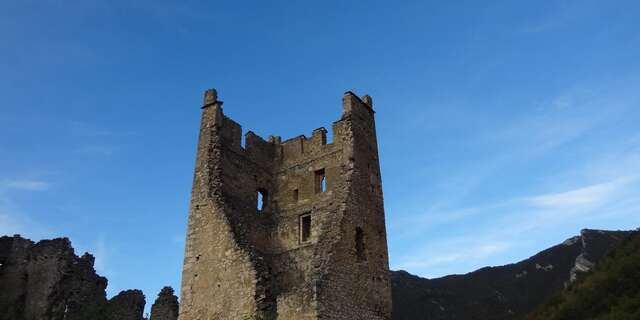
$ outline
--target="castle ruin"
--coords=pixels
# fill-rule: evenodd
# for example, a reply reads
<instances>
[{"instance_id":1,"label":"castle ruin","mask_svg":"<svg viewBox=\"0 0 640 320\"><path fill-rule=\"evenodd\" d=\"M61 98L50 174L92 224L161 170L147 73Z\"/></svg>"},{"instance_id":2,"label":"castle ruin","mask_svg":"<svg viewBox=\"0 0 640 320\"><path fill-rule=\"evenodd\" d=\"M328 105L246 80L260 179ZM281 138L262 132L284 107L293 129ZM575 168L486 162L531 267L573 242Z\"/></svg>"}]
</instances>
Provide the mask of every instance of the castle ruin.
<instances>
[{"instance_id":1,"label":"castle ruin","mask_svg":"<svg viewBox=\"0 0 640 320\"><path fill-rule=\"evenodd\" d=\"M303 135L285 141L271 135L267 141L250 131L245 134L245 147L241 142L242 129L240 125L225 115L214 89L205 92L192 192L182 281L180 320L237 320L252 319L307 320L316 319L391 320L391 293L383 200L372 98L365 96L361 98L350 92L344 93L342 118L332 124L333 141L327 141L327 129L317 128L308 139Z\"/></svg>"}]
</instances>

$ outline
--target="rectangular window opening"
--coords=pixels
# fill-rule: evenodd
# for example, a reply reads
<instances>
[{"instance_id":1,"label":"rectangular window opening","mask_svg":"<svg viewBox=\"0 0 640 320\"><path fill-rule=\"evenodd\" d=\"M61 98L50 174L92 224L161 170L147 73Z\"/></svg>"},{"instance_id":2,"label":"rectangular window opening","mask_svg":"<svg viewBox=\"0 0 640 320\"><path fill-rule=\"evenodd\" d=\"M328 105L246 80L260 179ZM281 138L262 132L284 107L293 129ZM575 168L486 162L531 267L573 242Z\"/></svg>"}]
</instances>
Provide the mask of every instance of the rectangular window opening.
<instances>
[{"instance_id":1,"label":"rectangular window opening","mask_svg":"<svg viewBox=\"0 0 640 320\"><path fill-rule=\"evenodd\" d=\"M310 214L307 214L300 216L300 242L307 242L309 239L311 235L311 216Z\"/></svg>"},{"instance_id":2,"label":"rectangular window opening","mask_svg":"<svg viewBox=\"0 0 640 320\"><path fill-rule=\"evenodd\" d=\"M315 171L315 189L316 193L321 193L326 192L327 189L325 169L322 169Z\"/></svg>"},{"instance_id":3,"label":"rectangular window opening","mask_svg":"<svg viewBox=\"0 0 640 320\"><path fill-rule=\"evenodd\" d=\"M263 189L258 189L257 192L257 208L258 212L261 212L267 209L268 203L268 194L267 190Z\"/></svg>"},{"instance_id":4,"label":"rectangular window opening","mask_svg":"<svg viewBox=\"0 0 640 320\"><path fill-rule=\"evenodd\" d=\"M357 261L361 262L366 260L365 246L364 239L364 233L362 228L358 227L356 229L355 241L355 245Z\"/></svg>"},{"instance_id":5,"label":"rectangular window opening","mask_svg":"<svg viewBox=\"0 0 640 320\"><path fill-rule=\"evenodd\" d=\"M299 191L298 189L294 189L293 191L292 198L293 196L293 201L297 202L299 199Z\"/></svg>"}]
</instances>

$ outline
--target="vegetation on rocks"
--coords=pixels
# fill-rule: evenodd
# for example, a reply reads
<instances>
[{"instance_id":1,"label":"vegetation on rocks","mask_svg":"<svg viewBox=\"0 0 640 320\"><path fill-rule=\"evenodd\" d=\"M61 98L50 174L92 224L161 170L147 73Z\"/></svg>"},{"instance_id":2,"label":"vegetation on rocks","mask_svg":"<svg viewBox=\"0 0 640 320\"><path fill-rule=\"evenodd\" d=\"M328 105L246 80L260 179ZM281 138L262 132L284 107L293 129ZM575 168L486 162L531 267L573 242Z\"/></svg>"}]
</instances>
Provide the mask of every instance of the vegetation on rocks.
<instances>
[{"instance_id":1,"label":"vegetation on rocks","mask_svg":"<svg viewBox=\"0 0 640 320\"><path fill-rule=\"evenodd\" d=\"M618 248L614 250L590 272L580 275L576 281L562 292L538 308L525 319L531 320L565 320L584 319L603 320L607 319L624 320L640 319L640 234L635 233L624 241Z\"/></svg>"}]
</instances>

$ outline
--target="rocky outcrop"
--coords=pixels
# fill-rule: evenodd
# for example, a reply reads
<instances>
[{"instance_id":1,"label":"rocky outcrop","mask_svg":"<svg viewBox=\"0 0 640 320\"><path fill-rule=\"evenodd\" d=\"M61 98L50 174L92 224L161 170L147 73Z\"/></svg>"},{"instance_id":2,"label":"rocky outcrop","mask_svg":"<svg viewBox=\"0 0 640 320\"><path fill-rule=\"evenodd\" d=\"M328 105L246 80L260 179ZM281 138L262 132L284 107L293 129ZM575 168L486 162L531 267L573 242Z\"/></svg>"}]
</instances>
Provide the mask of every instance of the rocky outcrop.
<instances>
[{"instance_id":1,"label":"rocky outcrop","mask_svg":"<svg viewBox=\"0 0 640 320\"><path fill-rule=\"evenodd\" d=\"M169 287L164 287L160 292L156 300L152 306L150 320L177 320L178 316L179 306L177 295L175 297L173 288Z\"/></svg>"},{"instance_id":2,"label":"rocky outcrop","mask_svg":"<svg viewBox=\"0 0 640 320\"><path fill-rule=\"evenodd\" d=\"M127 290L121 292L109 300L106 308L107 320L144 320L143 315L145 304L145 297L142 291L138 290Z\"/></svg>"},{"instance_id":3,"label":"rocky outcrop","mask_svg":"<svg viewBox=\"0 0 640 320\"><path fill-rule=\"evenodd\" d=\"M96 274L94 267L94 257L87 253L80 257L76 256L69 240L65 238L46 240L35 243L18 235L11 237L0 237L0 320L37 320L133 319L142 319L142 311L144 307L144 297L140 291L130 291L124 292L110 300L106 300L107 279Z\"/></svg>"},{"instance_id":4,"label":"rocky outcrop","mask_svg":"<svg viewBox=\"0 0 640 320\"><path fill-rule=\"evenodd\" d=\"M33 243L28 240L16 236L12 237L0 237L0 320L19 319L23 318L26 300L26 296L28 279L26 277L26 271L29 259L29 253Z\"/></svg>"},{"instance_id":5,"label":"rocky outcrop","mask_svg":"<svg viewBox=\"0 0 640 320\"><path fill-rule=\"evenodd\" d=\"M106 278L98 276L93 268L94 260L93 256L86 254L81 257L75 255L70 242L67 238L61 238L50 240L45 240L35 243L16 235L12 237L0 237L0 319L4 320L29 319L82 319L95 308L106 302L105 291L107 284Z\"/></svg>"},{"instance_id":6,"label":"rocky outcrop","mask_svg":"<svg viewBox=\"0 0 640 320\"><path fill-rule=\"evenodd\" d=\"M518 319L532 310L538 305L559 292L575 277L576 272L585 271L591 268L632 232L616 231L583 230L580 236L569 239L563 243L543 251L530 258L517 263L499 267L488 267L463 275L453 275L435 279L426 279L415 276L403 271L392 272L393 320L448 319L480 319L484 320L501 319Z\"/></svg>"},{"instance_id":7,"label":"rocky outcrop","mask_svg":"<svg viewBox=\"0 0 640 320\"><path fill-rule=\"evenodd\" d=\"M593 319L640 319L640 232L625 240L617 247L609 253L588 273L582 274L561 293L556 295L523 319L534 320Z\"/></svg>"}]
</instances>

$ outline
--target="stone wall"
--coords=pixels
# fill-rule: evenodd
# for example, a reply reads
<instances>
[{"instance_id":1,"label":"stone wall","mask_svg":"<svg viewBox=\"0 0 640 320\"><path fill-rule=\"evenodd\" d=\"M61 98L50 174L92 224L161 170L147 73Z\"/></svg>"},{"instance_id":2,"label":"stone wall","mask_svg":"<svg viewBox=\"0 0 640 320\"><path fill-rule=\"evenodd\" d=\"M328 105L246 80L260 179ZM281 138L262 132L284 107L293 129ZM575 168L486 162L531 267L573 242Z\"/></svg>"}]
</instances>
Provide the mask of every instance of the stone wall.
<instances>
[{"instance_id":1,"label":"stone wall","mask_svg":"<svg viewBox=\"0 0 640 320\"><path fill-rule=\"evenodd\" d=\"M76 256L69 240L65 238L46 240L35 243L17 235L12 237L0 236L0 320L87 320L120 319L142 320L144 304L144 297L139 290L123 292L110 300L106 300L107 279L96 274L94 267L94 257L87 253L80 257Z\"/></svg>"},{"instance_id":2,"label":"stone wall","mask_svg":"<svg viewBox=\"0 0 640 320\"><path fill-rule=\"evenodd\" d=\"M143 320L143 315L145 304L145 297L141 290L126 290L121 292L108 301L106 311L108 320Z\"/></svg>"},{"instance_id":3,"label":"stone wall","mask_svg":"<svg viewBox=\"0 0 640 320\"><path fill-rule=\"evenodd\" d=\"M343 96L343 116L333 124L333 141L328 142L325 128L315 129L310 137L300 136L285 141L272 136L265 140L249 131L245 136L245 147L241 145L242 127L224 114L215 90L208 90L205 96L192 194L182 282L180 320L212 318L221 319L390 319L391 302L384 214L373 109L370 96L359 98L349 91ZM264 204L258 208L258 199L261 195Z\"/></svg>"},{"instance_id":4,"label":"stone wall","mask_svg":"<svg viewBox=\"0 0 640 320\"><path fill-rule=\"evenodd\" d=\"M87 314L106 302L105 291L107 280L95 274L93 267L94 260L93 256L86 254L81 257L76 256L67 237L50 240L45 240L35 243L16 235L12 237L0 237L0 320L33 319L83 319Z\"/></svg>"},{"instance_id":5,"label":"stone wall","mask_svg":"<svg viewBox=\"0 0 640 320\"><path fill-rule=\"evenodd\" d=\"M173 288L169 287L164 287L159 294L156 300L152 306L151 311L150 320L177 320L178 316L179 309L179 305L178 298L174 294Z\"/></svg>"}]
</instances>

